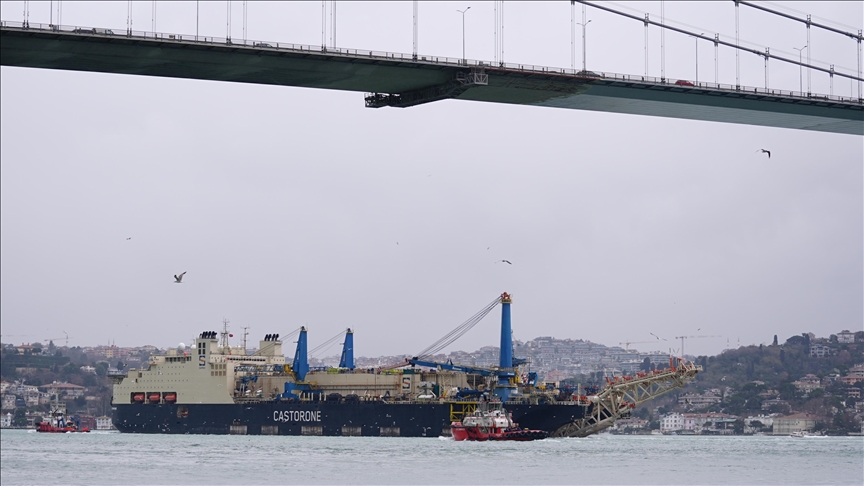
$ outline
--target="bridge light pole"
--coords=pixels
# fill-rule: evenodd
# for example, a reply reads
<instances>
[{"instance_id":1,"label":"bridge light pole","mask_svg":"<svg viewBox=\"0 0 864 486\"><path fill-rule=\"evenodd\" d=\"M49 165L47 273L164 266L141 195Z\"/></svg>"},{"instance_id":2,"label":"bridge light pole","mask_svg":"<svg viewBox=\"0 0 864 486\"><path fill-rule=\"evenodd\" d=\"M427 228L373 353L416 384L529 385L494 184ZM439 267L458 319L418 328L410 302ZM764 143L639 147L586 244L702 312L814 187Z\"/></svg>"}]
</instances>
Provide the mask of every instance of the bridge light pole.
<instances>
[{"instance_id":1,"label":"bridge light pole","mask_svg":"<svg viewBox=\"0 0 864 486\"><path fill-rule=\"evenodd\" d=\"M470 6L463 10L458 10L456 11L462 14L462 24L463 30L462 28L463 59L463 64L467 64L465 50L465 13L471 8Z\"/></svg>"},{"instance_id":2,"label":"bridge light pole","mask_svg":"<svg viewBox=\"0 0 864 486\"><path fill-rule=\"evenodd\" d=\"M583 23L577 23L582 26L583 34L583 72L587 72L586 53L586 29L587 25L592 21L588 20Z\"/></svg>"},{"instance_id":3,"label":"bridge light pole","mask_svg":"<svg viewBox=\"0 0 864 486\"><path fill-rule=\"evenodd\" d=\"M799 92L803 92L803 80L802 67L800 63L802 62L802 56L801 54L804 49L808 47L809 46L806 45L799 49L795 47L792 48L799 51Z\"/></svg>"}]
</instances>

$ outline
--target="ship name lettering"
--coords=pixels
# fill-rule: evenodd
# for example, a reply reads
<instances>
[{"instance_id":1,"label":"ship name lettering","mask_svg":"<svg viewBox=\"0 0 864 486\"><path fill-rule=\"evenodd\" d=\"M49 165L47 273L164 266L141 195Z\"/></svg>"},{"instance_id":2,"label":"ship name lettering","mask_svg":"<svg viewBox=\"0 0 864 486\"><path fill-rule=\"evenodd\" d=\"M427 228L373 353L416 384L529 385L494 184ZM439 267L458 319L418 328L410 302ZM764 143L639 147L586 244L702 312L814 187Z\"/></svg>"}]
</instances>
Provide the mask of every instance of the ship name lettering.
<instances>
[{"instance_id":1,"label":"ship name lettering","mask_svg":"<svg viewBox=\"0 0 864 486\"><path fill-rule=\"evenodd\" d=\"M304 411L290 410L288 411L274 411L273 416L274 421L279 422L302 421L306 422L315 421L320 422L320 411Z\"/></svg>"}]
</instances>

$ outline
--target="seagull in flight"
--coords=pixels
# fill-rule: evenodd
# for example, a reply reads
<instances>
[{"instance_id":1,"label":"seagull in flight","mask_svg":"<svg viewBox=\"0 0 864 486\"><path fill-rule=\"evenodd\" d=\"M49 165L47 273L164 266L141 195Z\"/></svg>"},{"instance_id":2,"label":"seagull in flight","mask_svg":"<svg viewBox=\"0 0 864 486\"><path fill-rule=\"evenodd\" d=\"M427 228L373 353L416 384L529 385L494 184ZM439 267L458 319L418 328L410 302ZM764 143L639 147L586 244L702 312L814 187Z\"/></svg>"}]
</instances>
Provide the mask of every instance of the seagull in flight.
<instances>
[{"instance_id":1,"label":"seagull in flight","mask_svg":"<svg viewBox=\"0 0 864 486\"><path fill-rule=\"evenodd\" d=\"M182 283L182 278L186 273L185 271L178 275L174 275L175 281L174 283Z\"/></svg>"},{"instance_id":2,"label":"seagull in flight","mask_svg":"<svg viewBox=\"0 0 864 486\"><path fill-rule=\"evenodd\" d=\"M764 149L757 150L757 152L760 151L763 153L766 153L768 156L770 160L771 156L771 152L770 151L763 148Z\"/></svg>"},{"instance_id":3,"label":"seagull in flight","mask_svg":"<svg viewBox=\"0 0 864 486\"><path fill-rule=\"evenodd\" d=\"M126 240L131 240L131 237L127 237Z\"/></svg>"},{"instance_id":4,"label":"seagull in flight","mask_svg":"<svg viewBox=\"0 0 864 486\"><path fill-rule=\"evenodd\" d=\"M501 262L504 262L505 263L513 265L512 264L510 261L506 260L501 260L495 263Z\"/></svg>"},{"instance_id":5,"label":"seagull in flight","mask_svg":"<svg viewBox=\"0 0 864 486\"><path fill-rule=\"evenodd\" d=\"M649 334L653 336L659 340L667 341L666 340L665 338L661 338L658 336L654 334L649 332Z\"/></svg>"}]
</instances>

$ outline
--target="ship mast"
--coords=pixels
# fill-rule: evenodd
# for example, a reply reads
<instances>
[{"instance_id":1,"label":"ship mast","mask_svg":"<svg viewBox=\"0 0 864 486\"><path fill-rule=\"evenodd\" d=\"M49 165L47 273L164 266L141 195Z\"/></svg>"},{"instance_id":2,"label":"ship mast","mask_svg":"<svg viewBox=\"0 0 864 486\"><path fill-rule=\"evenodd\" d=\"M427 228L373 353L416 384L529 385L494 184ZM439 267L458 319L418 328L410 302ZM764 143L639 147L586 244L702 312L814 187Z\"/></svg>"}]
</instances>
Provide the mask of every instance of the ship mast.
<instances>
[{"instance_id":1,"label":"ship mast","mask_svg":"<svg viewBox=\"0 0 864 486\"><path fill-rule=\"evenodd\" d=\"M244 330L243 337L243 352L244 356L246 354L247 346L247 339L249 326L241 328Z\"/></svg>"},{"instance_id":2,"label":"ship mast","mask_svg":"<svg viewBox=\"0 0 864 486\"><path fill-rule=\"evenodd\" d=\"M220 334L221 334L221 342L220 344L224 353L228 351L228 337L229 335L227 326L230 322L227 318L223 318L223 329Z\"/></svg>"}]
</instances>

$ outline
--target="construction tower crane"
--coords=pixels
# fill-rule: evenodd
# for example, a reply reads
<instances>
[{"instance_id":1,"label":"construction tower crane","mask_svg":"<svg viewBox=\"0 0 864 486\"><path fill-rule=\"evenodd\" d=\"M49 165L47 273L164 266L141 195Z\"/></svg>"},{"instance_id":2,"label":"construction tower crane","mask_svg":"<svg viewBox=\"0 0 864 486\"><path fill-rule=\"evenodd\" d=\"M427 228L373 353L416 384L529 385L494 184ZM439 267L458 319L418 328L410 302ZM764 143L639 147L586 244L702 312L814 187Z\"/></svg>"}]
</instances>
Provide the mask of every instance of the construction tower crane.
<instances>
[{"instance_id":1,"label":"construction tower crane","mask_svg":"<svg viewBox=\"0 0 864 486\"><path fill-rule=\"evenodd\" d=\"M722 337L724 336L716 335L698 335L694 336L677 336L673 339L681 339L681 355L683 358L684 354L684 343L685 339L702 338L715 338Z\"/></svg>"},{"instance_id":2,"label":"construction tower crane","mask_svg":"<svg viewBox=\"0 0 864 486\"><path fill-rule=\"evenodd\" d=\"M54 338L44 339L43 341L47 343L51 341L57 341L64 340L65 342L65 347L68 348L68 345L69 339L73 339L73 337L70 337L64 330L65 337L61 338Z\"/></svg>"},{"instance_id":3,"label":"construction tower crane","mask_svg":"<svg viewBox=\"0 0 864 486\"><path fill-rule=\"evenodd\" d=\"M621 345L625 345L625 350L629 351L629 345L632 344L643 344L654 343L657 341L652 341L632 342L629 341L625 342L620 342L617 344Z\"/></svg>"}]
</instances>

